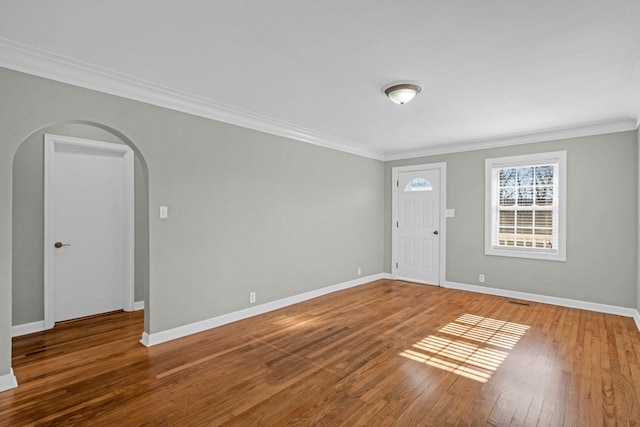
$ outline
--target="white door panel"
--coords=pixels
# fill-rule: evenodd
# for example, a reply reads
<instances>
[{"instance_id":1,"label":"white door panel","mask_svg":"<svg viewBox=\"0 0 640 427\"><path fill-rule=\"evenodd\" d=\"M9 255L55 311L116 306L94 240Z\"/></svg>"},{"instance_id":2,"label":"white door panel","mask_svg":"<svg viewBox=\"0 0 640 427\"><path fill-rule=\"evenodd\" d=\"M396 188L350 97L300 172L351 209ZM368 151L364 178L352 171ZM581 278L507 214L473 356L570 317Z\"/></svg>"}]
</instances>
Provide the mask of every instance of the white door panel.
<instances>
[{"instance_id":1,"label":"white door panel","mask_svg":"<svg viewBox=\"0 0 640 427\"><path fill-rule=\"evenodd\" d=\"M427 269L434 269L434 256L435 258L434 249L434 240L422 240L422 268Z\"/></svg>"},{"instance_id":2,"label":"white door panel","mask_svg":"<svg viewBox=\"0 0 640 427\"><path fill-rule=\"evenodd\" d=\"M424 200L422 203L423 207L422 208L422 228L425 229L431 229L431 230L435 229L434 221L438 215L434 210L434 200Z\"/></svg>"},{"instance_id":3,"label":"white door panel","mask_svg":"<svg viewBox=\"0 0 640 427\"><path fill-rule=\"evenodd\" d=\"M414 243L413 239L403 239L403 250L402 265L405 267L410 267L414 265Z\"/></svg>"},{"instance_id":4,"label":"white door panel","mask_svg":"<svg viewBox=\"0 0 640 427\"><path fill-rule=\"evenodd\" d=\"M404 201L405 208L403 218L404 216L404 226L407 228L415 228L415 200L408 199Z\"/></svg>"}]
</instances>

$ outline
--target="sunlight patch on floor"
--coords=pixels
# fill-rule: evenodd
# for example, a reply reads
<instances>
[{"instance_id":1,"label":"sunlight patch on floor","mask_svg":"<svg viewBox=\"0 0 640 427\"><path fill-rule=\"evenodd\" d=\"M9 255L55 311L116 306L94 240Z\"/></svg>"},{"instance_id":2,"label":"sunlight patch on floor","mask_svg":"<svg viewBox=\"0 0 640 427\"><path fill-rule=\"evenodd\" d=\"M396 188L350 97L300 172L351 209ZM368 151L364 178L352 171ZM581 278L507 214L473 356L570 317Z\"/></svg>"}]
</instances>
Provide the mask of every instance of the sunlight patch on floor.
<instances>
[{"instance_id":1,"label":"sunlight patch on floor","mask_svg":"<svg viewBox=\"0 0 640 427\"><path fill-rule=\"evenodd\" d=\"M465 314L437 331L444 336L431 335L413 344L412 348L400 353L400 356L481 382L487 382L491 376L499 367L508 355L506 351L512 349L529 328L528 326L469 314Z\"/></svg>"}]
</instances>

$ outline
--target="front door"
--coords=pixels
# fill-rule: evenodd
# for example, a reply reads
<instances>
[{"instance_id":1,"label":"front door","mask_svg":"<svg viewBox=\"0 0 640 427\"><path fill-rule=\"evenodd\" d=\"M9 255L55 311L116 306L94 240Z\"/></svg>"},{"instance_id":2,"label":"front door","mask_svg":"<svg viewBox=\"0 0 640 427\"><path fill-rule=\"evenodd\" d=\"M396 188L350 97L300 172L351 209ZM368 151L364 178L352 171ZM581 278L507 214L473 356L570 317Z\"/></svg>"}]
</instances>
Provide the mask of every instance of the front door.
<instances>
[{"instance_id":1,"label":"front door","mask_svg":"<svg viewBox=\"0 0 640 427\"><path fill-rule=\"evenodd\" d=\"M397 231L397 261L396 278L428 284L439 285L440 275L440 169L435 169L398 172L397 189L397 219L396 223Z\"/></svg>"},{"instance_id":2,"label":"front door","mask_svg":"<svg viewBox=\"0 0 640 427\"><path fill-rule=\"evenodd\" d=\"M126 308L132 296L132 223L133 194L132 190L133 164L133 152L126 145L106 143L52 135L45 135L45 275L45 324L48 329L56 322Z\"/></svg>"}]
</instances>

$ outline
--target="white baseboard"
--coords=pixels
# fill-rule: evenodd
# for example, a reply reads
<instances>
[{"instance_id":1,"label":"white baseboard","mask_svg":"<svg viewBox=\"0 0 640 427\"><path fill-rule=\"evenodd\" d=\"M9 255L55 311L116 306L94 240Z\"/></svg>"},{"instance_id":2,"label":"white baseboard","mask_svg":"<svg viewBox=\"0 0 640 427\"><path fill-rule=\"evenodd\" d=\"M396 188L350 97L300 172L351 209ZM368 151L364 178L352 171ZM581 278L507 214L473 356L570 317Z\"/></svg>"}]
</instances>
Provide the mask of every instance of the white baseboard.
<instances>
[{"instance_id":1,"label":"white baseboard","mask_svg":"<svg viewBox=\"0 0 640 427\"><path fill-rule=\"evenodd\" d=\"M44 320L38 321L19 325L11 326L11 336L16 337L33 333L38 332L44 331L46 329Z\"/></svg>"},{"instance_id":2,"label":"white baseboard","mask_svg":"<svg viewBox=\"0 0 640 427\"><path fill-rule=\"evenodd\" d=\"M542 295L502 289L446 281L442 287L473 292L513 298L535 302L550 304L564 307L580 309L617 315L634 318L634 319L640 331L640 314L637 309L583 301Z\"/></svg>"},{"instance_id":3,"label":"white baseboard","mask_svg":"<svg viewBox=\"0 0 640 427\"><path fill-rule=\"evenodd\" d=\"M204 331L230 323L262 314L334 292L350 288L381 279L388 278L386 273L382 273L349 281L285 298L245 309L186 325L167 330L149 334L144 332L140 341L144 345L148 347Z\"/></svg>"},{"instance_id":4,"label":"white baseboard","mask_svg":"<svg viewBox=\"0 0 640 427\"><path fill-rule=\"evenodd\" d=\"M12 368L9 373L9 374L4 375L0 375L0 392L1 392L15 388L18 386L17 380L13 372Z\"/></svg>"},{"instance_id":5,"label":"white baseboard","mask_svg":"<svg viewBox=\"0 0 640 427\"><path fill-rule=\"evenodd\" d=\"M149 347L153 344L150 344L150 334L146 333L148 332L143 332L142 335L140 342L146 347Z\"/></svg>"},{"instance_id":6,"label":"white baseboard","mask_svg":"<svg viewBox=\"0 0 640 427\"><path fill-rule=\"evenodd\" d=\"M137 301L139 302L134 302L133 309L134 311L143 310L145 302L143 301Z\"/></svg>"}]
</instances>

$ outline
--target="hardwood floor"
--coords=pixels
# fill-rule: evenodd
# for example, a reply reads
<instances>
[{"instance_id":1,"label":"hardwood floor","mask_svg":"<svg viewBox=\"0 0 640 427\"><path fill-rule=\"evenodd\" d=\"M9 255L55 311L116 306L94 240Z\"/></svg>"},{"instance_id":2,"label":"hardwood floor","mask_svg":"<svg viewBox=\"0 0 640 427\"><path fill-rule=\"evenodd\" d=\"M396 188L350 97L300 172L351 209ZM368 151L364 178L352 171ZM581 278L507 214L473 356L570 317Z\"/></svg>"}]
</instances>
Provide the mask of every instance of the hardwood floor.
<instances>
[{"instance_id":1,"label":"hardwood floor","mask_svg":"<svg viewBox=\"0 0 640 427\"><path fill-rule=\"evenodd\" d=\"M143 319L142 312L113 314L59 325L53 330L13 339L13 365L20 387L0 394L0 426L39 425L142 425L203 426L215 425L324 426L343 425L400 426L521 425L562 426L640 425L640 335L632 319L628 318L395 281L382 280L147 349L139 343Z\"/></svg>"}]
</instances>

